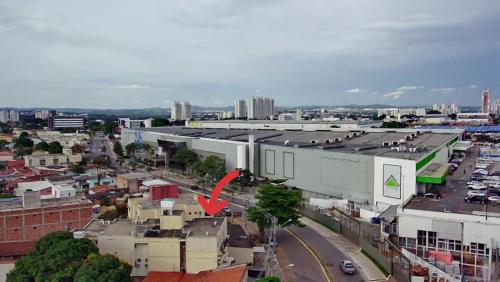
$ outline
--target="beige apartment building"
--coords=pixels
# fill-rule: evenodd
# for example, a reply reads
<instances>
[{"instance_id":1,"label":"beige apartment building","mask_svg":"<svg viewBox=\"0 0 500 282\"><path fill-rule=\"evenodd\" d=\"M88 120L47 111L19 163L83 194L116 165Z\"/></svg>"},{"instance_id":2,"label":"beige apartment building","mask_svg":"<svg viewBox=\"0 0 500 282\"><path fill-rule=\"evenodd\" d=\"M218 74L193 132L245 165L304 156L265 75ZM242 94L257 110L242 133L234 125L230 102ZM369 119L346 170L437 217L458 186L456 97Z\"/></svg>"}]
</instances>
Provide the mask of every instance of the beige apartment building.
<instances>
[{"instance_id":1,"label":"beige apartment building","mask_svg":"<svg viewBox=\"0 0 500 282\"><path fill-rule=\"evenodd\" d=\"M202 271L212 270L228 266L234 261L229 257L227 244L227 218L206 217L201 207L195 203L193 194L177 199L167 199L159 201L150 201L144 198L129 199L129 219L110 221L95 220L83 229L76 230L74 234L75 238L88 238L95 242L102 254L113 254L133 266L132 277L145 277L150 271L173 272L184 272L190 274L196 274Z\"/></svg>"},{"instance_id":2,"label":"beige apartment building","mask_svg":"<svg viewBox=\"0 0 500 282\"><path fill-rule=\"evenodd\" d=\"M45 152L35 152L31 155L24 155L25 167L31 168L40 167L44 167L56 165L64 165L81 162L82 158L82 154L70 154L72 153L64 154L49 154Z\"/></svg>"}]
</instances>

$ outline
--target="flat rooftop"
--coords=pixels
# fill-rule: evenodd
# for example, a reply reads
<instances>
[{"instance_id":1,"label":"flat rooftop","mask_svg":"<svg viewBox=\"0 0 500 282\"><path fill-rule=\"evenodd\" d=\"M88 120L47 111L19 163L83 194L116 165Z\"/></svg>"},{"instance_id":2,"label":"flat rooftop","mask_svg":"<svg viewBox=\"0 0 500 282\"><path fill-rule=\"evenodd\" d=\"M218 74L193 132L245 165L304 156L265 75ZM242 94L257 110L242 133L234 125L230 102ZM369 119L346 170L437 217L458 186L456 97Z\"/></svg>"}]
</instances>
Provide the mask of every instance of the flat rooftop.
<instances>
[{"instance_id":1,"label":"flat rooftop","mask_svg":"<svg viewBox=\"0 0 500 282\"><path fill-rule=\"evenodd\" d=\"M196 218L190 222L186 222L184 229L185 232L189 233L189 236L215 236L220 229L223 222L224 222L225 218L219 217L208 217L204 218Z\"/></svg>"},{"instance_id":2,"label":"flat rooftop","mask_svg":"<svg viewBox=\"0 0 500 282\"><path fill-rule=\"evenodd\" d=\"M381 123L381 121L369 120L335 120L331 121L317 120L299 120L301 121L293 120L202 120L193 122L197 123L210 123L231 124L229 123L239 124L243 123L250 124L362 124L370 124Z\"/></svg>"},{"instance_id":3,"label":"flat rooftop","mask_svg":"<svg viewBox=\"0 0 500 282\"><path fill-rule=\"evenodd\" d=\"M178 198L174 199L175 201L175 205L196 205L199 203L198 202L195 198L197 194L193 193L189 193L183 192L184 193L180 193ZM128 199L134 201L144 209L160 208L160 200L157 200L153 201L146 197L138 197L136 198L132 198Z\"/></svg>"},{"instance_id":4,"label":"flat rooftop","mask_svg":"<svg viewBox=\"0 0 500 282\"><path fill-rule=\"evenodd\" d=\"M411 133L388 129L384 132L367 132L360 134L362 130L340 131L310 131L288 130L256 130L234 129L208 129L190 128L175 126L173 127L145 128L135 129L141 131L181 136L193 138L204 138L242 142L248 142L248 135L254 135L257 143L302 148L306 149L319 150L377 156L396 158L401 158L415 160L419 160L435 149L458 136L458 133L439 133L422 130L420 135L410 141L406 141L406 146L419 148L416 152L399 152L383 146L383 142L391 142L398 141L404 138ZM326 140L333 140L336 138L342 138L342 141L337 143L326 143ZM344 135L358 133L358 136L346 139ZM316 144L310 144L314 140ZM417 133L417 128L413 132Z\"/></svg>"},{"instance_id":5,"label":"flat rooftop","mask_svg":"<svg viewBox=\"0 0 500 282\"><path fill-rule=\"evenodd\" d=\"M117 175L117 176L125 178L129 180L136 179L138 179L152 177L152 175L145 173L135 172L133 173L129 173Z\"/></svg>"},{"instance_id":6,"label":"flat rooftop","mask_svg":"<svg viewBox=\"0 0 500 282\"><path fill-rule=\"evenodd\" d=\"M108 224L97 219L93 221L84 228L76 230L85 232L88 237L96 237L100 235L121 236L152 237L159 237L164 238L168 237L175 238L186 238L186 236L215 236L220 229L225 218L206 217L208 218L197 218L190 222L186 222L184 228L181 230L160 230L159 225L161 220L157 219L149 220L142 223L134 223L129 219L119 219L112 221Z\"/></svg>"},{"instance_id":7,"label":"flat rooftop","mask_svg":"<svg viewBox=\"0 0 500 282\"><path fill-rule=\"evenodd\" d=\"M410 209L430 211L441 212L446 212L462 214L479 215L486 215L486 205L477 203L467 203L463 200L467 194L468 190L466 186L466 181L452 180L448 179L445 185L436 186L429 192L439 191L441 194L441 199L428 198L421 196L415 196L403 207L406 209ZM488 212L488 216L495 217L500 217L500 205L496 205L488 204L487 210Z\"/></svg>"},{"instance_id":8,"label":"flat rooftop","mask_svg":"<svg viewBox=\"0 0 500 282\"><path fill-rule=\"evenodd\" d=\"M46 208L64 206L69 205L82 204L86 204L93 203L89 199L77 195L76 197L57 198L41 199L41 208ZM11 198L0 199L0 211L6 211L23 210L22 197L15 197Z\"/></svg>"}]
</instances>

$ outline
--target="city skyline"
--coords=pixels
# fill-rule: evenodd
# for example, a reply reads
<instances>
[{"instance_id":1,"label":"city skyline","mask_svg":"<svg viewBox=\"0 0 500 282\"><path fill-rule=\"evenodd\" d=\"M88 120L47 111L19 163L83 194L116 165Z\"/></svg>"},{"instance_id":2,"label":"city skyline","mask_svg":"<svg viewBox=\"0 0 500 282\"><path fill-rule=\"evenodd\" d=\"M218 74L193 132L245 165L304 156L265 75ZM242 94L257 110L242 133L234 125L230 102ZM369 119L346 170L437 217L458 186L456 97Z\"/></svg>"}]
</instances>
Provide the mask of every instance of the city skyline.
<instances>
[{"instance_id":1,"label":"city skyline","mask_svg":"<svg viewBox=\"0 0 500 282\"><path fill-rule=\"evenodd\" d=\"M325 1L287 3L270 1L257 2L233 1L200 4L170 3L116 5L99 2L97 14L95 3L65 3L4 1L0 6L0 39L4 42L0 70L0 105L18 107L139 108L168 107L175 101L192 100L193 104L211 107L232 105L237 98L252 96L271 96L279 106L372 104L415 105L455 102L467 106L477 105L477 96L484 88L499 89L498 48L500 44L498 12L500 8L495 1L484 1L480 4L464 1L448 1L437 7L431 0L412 3L352 1L342 3Z\"/></svg>"}]
</instances>

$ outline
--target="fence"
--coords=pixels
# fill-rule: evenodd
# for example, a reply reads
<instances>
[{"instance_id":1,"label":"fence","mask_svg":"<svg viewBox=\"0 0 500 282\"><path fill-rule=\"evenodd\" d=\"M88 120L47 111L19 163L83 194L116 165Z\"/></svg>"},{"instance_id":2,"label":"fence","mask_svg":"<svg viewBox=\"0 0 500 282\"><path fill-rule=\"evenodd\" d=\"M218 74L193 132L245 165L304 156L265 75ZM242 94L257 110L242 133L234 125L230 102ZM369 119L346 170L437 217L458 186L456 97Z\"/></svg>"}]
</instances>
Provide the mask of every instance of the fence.
<instances>
[{"instance_id":1,"label":"fence","mask_svg":"<svg viewBox=\"0 0 500 282\"><path fill-rule=\"evenodd\" d=\"M399 281L410 281L411 264L409 259L404 256L398 248L389 241L380 237L380 230L379 226L363 222L358 220L345 212L335 208L329 209L320 209L315 206L304 204L300 211L303 215L310 218L336 232L341 234L364 250L368 255L379 263L385 270Z\"/></svg>"}]
</instances>

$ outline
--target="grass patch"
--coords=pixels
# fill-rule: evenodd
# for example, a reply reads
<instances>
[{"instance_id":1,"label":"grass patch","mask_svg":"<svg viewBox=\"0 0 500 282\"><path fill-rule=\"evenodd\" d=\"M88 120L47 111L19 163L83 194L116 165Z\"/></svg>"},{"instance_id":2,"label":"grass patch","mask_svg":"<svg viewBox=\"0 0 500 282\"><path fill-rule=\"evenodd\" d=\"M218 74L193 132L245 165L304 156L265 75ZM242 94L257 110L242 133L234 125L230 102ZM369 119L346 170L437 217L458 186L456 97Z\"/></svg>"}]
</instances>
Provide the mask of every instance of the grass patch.
<instances>
[{"instance_id":1,"label":"grass patch","mask_svg":"<svg viewBox=\"0 0 500 282\"><path fill-rule=\"evenodd\" d=\"M361 253L362 253L371 261L383 272L385 276L389 276L390 275L389 271L388 271L374 258L367 252L363 249L362 248Z\"/></svg>"}]
</instances>

